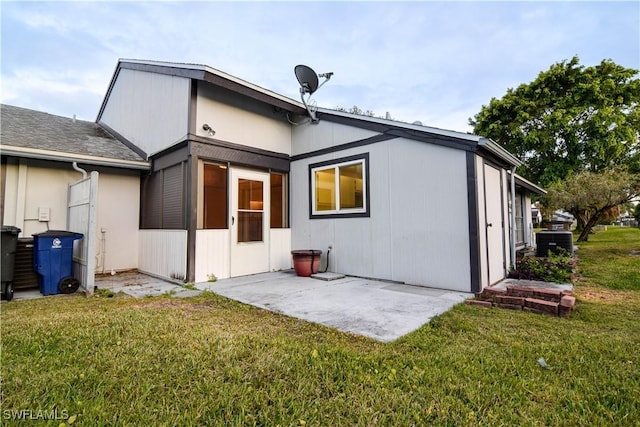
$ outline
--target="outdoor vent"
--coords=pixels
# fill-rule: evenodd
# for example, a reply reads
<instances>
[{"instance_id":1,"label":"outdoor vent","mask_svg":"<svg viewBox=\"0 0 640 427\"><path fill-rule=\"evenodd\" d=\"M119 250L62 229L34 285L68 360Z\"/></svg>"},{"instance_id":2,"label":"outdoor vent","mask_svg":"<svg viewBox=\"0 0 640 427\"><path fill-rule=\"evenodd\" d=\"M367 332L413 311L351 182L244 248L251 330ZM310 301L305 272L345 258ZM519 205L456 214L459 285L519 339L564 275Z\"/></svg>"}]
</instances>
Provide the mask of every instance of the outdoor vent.
<instances>
[{"instance_id":1,"label":"outdoor vent","mask_svg":"<svg viewBox=\"0 0 640 427\"><path fill-rule=\"evenodd\" d=\"M537 245L536 256L541 257L546 257L549 251L556 252L558 248L562 248L572 253L573 251L573 236L571 231L541 231L536 233L536 243Z\"/></svg>"}]
</instances>

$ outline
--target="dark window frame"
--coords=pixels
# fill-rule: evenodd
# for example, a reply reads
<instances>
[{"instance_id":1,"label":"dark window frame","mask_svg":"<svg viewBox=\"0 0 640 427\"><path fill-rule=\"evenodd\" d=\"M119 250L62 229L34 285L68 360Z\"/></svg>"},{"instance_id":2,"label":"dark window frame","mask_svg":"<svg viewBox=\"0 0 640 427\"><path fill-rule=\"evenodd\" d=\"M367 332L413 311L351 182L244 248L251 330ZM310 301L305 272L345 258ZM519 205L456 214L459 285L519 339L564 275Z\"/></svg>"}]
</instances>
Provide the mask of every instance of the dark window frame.
<instances>
[{"instance_id":1,"label":"dark window frame","mask_svg":"<svg viewBox=\"0 0 640 427\"><path fill-rule=\"evenodd\" d=\"M330 160L311 164L308 166L309 182L309 206L309 219L357 218L370 217L370 201L371 197L370 186L370 163L369 152ZM360 212L347 211L343 212L319 213L314 213L314 187L315 183L314 174L314 170L320 168L325 167L338 166L342 164L357 161L362 161L364 168L363 178L364 180L363 188L364 192L364 211ZM339 193L336 197L339 197Z\"/></svg>"}]
</instances>

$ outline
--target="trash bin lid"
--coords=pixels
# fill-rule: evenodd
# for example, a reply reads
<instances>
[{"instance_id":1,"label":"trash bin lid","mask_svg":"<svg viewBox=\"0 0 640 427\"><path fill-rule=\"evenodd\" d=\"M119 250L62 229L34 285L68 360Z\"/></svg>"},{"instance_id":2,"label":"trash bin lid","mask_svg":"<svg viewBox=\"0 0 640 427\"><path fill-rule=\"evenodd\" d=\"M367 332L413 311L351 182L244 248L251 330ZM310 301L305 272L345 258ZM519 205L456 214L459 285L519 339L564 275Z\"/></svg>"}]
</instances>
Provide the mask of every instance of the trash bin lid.
<instances>
[{"instance_id":1,"label":"trash bin lid","mask_svg":"<svg viewBox=\"0 0 640 427\"><path fill-rule=\"evenodd\" d=\"M79 237L77 238L83 237L83 234L74 232L58 230L49 230L49 231L33 234L32 235L32 236L37 237Z\"/></svg>"},{"instance_id":2,"label":"trash bin lid","mask_svg":"<svg viewBox=\"0 0 640 427\"><path fill-rule=\"evenodd\" d=\"M21 231L21 229L17 227L13 226L1 226L1 231L2 233L6 233L18 235Z\"/></svg>"}]
</instances>

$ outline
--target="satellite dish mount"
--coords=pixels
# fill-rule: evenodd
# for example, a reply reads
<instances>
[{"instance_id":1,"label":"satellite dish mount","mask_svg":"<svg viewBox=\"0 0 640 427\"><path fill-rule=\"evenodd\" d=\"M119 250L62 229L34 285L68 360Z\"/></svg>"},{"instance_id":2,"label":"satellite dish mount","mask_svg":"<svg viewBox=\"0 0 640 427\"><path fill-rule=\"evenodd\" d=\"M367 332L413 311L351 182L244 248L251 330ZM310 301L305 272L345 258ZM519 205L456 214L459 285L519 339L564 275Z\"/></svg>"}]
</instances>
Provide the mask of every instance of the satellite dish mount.
<instances>
[{"instance_id":1,"label":"satellite dish mount","mask_svg":"<svg viewBox=\"0 0 640 427\"><path fill-rule=\"evenodd\" d=\"M309 106L308 101L313 93L315 92L330 79L334 72L320 74L316 74L314 70L307 66L303 65L298 65L293 69L300 86L301 99L307 110L311 119L311 124L316 124L319 122L314 111ZM319 78L325 78L320 84L319 82ZM306 100L305 98L305 94L309 94Z\"/></svg>"}]
</instances>

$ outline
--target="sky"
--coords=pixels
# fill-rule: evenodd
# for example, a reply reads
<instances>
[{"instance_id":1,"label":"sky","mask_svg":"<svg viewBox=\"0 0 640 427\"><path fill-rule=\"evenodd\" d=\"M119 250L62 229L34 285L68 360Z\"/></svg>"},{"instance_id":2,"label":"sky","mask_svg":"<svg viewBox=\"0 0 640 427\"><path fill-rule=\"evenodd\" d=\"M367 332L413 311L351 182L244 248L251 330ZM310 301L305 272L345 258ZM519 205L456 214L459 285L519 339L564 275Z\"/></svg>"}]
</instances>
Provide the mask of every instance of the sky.
<instances>
[{"instance_id":1,"label":"sky","mask_svg":"<svg viewBox=\"0 0 640 427\"><path fill-rule=\"evenodd\" d=\"M333 2L164 2L104 1L96 2L0 2L1 25L0 99L3 103L94 122L119 58L177 62L207 65L293 99L300 100L299 87L292 70L298 64L308 65L318 73L333 72L333 78L312 96L313 103L325 108L357 106L383 117L388 112L393 119L462 132L472 131L467 121L494 97L501 98L508 89L530 82L555 63L578 56L582 65L593 66L608 58L625 67L640 69L640 1L570 2L458 2Z\"/></svg>"}]
</instances>

